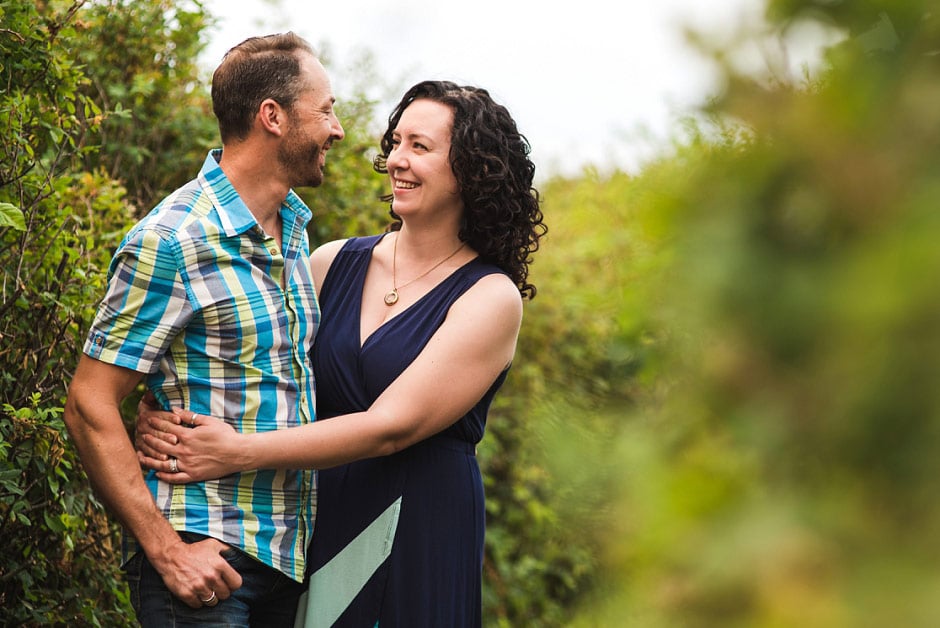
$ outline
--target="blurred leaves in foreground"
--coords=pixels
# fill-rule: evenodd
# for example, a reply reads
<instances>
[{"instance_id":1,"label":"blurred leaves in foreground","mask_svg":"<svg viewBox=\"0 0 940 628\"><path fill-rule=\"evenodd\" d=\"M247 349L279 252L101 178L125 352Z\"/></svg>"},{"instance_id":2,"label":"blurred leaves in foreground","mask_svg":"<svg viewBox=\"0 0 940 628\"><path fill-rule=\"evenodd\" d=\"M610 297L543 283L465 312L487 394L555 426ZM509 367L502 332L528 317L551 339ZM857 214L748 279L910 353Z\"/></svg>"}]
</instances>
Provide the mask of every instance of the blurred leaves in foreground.
<instances>
[{"instance_id":1,"label":"blurred leaves in foreground","mask_svg":"<svg viewBox=\"0 0 940 628\"><path fill-rule=\"evenodd\" d=\"M695 626L936 626L940 621L940 388L935 383L940 370L940 210L940 15L932 2L840 2L787 0L769 4L770 27L782 31L797 21L817 21L841 37L826 53L824 70L797 82L740 73L725 65L726 87L705 112L714 123L627 182L605 181L596 188L621 185L621 203L629 206L629 230L619 232L588 225L564 234L566 252L575 251L586 233L610 244L625 238L614 264L622 265L626 311L619 312L619 343L643 355L633 403L609 417L618 434L601 448L616 468L598 594L582 608L580 625ZM597 459L597 449L584 447L581 464ZM609 467L598 474L609 485Z\"/></svg>"}]
</instances>

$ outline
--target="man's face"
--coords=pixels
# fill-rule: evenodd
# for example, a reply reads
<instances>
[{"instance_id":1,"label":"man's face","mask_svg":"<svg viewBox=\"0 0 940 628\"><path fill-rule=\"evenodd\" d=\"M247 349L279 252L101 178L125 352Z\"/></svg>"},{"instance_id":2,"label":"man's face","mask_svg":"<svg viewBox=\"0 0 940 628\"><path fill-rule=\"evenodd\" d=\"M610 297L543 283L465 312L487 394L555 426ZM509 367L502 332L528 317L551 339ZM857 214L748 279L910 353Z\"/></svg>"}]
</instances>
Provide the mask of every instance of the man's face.
<instances>
[{"instance_id":1,"label":"man's face","mask_svg":"<svg viewBox=\"0 0 940 628\"><path fill-rule=\"evenodd\" d=\"M304 55L302 61L302 73L305 78L306 88L295 102L289 115L290 123L283 141L278 149L278 161L288 174L290 187L316 187L322 183L326 152L334 142L344 138L344 131L333 109L335 100L329 79L322 65L312 55Z\"/></svg>"}]
</instances>

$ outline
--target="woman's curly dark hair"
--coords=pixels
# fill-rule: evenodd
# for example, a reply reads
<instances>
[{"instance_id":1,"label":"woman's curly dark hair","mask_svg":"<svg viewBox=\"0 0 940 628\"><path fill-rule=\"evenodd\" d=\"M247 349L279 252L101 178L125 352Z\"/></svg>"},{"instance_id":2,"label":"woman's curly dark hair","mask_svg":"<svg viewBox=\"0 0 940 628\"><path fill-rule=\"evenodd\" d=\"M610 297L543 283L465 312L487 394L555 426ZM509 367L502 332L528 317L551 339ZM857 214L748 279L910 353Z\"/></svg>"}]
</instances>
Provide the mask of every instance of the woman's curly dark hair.
<instances>
[{"instance_id":1,"label":"woman's curly dark hair","mask_svg":"<svg viewBox=\"0 0 940 628\"><path fill-rule=\"evenodd\" d=\"M477 251L481 258L498 266L510 276L524 297L531 299L536 295L536 287L527 281L532 255L539 247L539 240L547 231L540 208L540 195L533 185L535 166L529 158L530 146L506 108L494 102L487 90L446 81L423 81L409 89L389 116L387 129L381 138L381 153L374 158L373 167L376 172L387 174L387 159L393 148L392 136L405 109L415 100L428 99L449 106L454 114L449 161L460 190L464 211L459 237ZM394 223L390 228L395 231L401 227L401 219L390 209ZM391 202L390 194L382 197L382 201Z\"/></svg>"}]
</instances>

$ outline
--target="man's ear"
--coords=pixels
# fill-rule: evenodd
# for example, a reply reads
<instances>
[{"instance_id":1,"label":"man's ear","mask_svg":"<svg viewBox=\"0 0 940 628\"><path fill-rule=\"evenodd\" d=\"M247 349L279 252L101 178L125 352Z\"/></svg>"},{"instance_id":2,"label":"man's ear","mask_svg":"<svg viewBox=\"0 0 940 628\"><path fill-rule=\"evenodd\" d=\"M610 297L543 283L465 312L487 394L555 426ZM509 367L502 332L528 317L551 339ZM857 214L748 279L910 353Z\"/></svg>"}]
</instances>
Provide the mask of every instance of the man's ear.
<instances>
[{"instance_id":1,"label":"man's ear","mask_svg":"<svg viewBox=\"0 0 940 628\"><path fill-rule=\"evenodd\" d=\"M257 116L257 120L262 129L279 137L283 135L287 119L285 110L274 100L269 98L264 100L260 105Z\"/></svg>"}]
</instances>

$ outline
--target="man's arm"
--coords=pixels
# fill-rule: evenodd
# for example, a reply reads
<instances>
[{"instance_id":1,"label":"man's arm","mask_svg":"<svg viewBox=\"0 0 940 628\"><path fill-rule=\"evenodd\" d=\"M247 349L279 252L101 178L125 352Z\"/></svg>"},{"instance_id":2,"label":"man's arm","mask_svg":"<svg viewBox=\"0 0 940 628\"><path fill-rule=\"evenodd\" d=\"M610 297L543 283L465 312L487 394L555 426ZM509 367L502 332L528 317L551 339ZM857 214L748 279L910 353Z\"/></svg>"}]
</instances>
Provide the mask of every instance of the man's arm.
<instances>
[{"instance_id":1,"label":"man's arm","mask_svg":"<svg viewBox=\"0 0 940 628\"><path fill-rule=\"evenodd\" d=\"M198 607L214 592L219 599L227 599L232 591L241 585L241 578L219 553L228 547L215 539L192 544L184 543L157 507L143 479L134 449L123 424L120 412L120 404L142 378L140 373L93 359L83 354L70 386L64 412L64 419L95 492L135 537L150 561L160 574L170 591L190 607Z\"/></svg>"}]
</instances>

